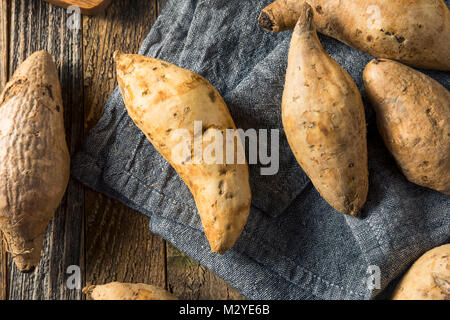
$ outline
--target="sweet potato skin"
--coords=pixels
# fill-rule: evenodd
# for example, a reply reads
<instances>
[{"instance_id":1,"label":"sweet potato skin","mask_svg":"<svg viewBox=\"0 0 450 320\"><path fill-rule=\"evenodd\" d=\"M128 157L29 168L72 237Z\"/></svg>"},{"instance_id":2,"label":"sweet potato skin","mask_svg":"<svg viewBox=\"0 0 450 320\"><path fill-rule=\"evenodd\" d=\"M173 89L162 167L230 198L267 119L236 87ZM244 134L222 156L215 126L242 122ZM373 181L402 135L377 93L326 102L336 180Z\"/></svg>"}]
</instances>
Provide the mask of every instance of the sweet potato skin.
<instances>
[{"instance_id":1,"label":"sweet potato skin","mask_svg":"<svg viewBox=\"0 0 450 320\"><path fill-rule=\"evenodd\" d=\"M214 129L224 133L226 129L236 129L226 104L215 88L206 80L197 74L164 61L147 57L116 52L115 56L119 85L128 113L134 122L143 132L156 149L173 167L189 188L193 195L212 251L222 254L232 247L240 235L246 223L250 211L251 195L247 163L239 164L221 164L193 163L192 157L181 163L175 159L178 155L174 153L174 146L182 140L172 134L178 129L186 129L189 133L190 142L194 141L194 121L202 121L202 130L204 141L211 137ZM240 140L234 145L243 148Z\"/></svg>"},{"instance_id":2,"label":"sweet potato skin","mask_svg":"<svg viewBox=\"0 0 450 320\"><path fill-rule=\"evenodd\" d=\"M433 249L427 252L418 259L410 268L397 286L392 297L393 300L450 300L450 244L447 244Z\"/></svg>"},{"instance_id":3,"label":"sweet potato skin","mask_svg":"<svg viewBox=\"0 0 450 320\"><path fill-rule=\"evenodd\" d=\"M349 1L327 0L308 0L308 2L315 10L315 22L318 31L341 41L353 47L378 58L393 59L412 66L429 69L450 70L450 14L448 8L442 0L365 0ZM277 32L294 28L297 21L302 0L277 0L262 11L259 20L260 25L267 30Z\"/></svg>"},{"instance_id":4,"label":"sweet potato skin","mask_svg":"<svg viewBox=\"0 0 450 320\"><path fill-rule=\"evenodd\" d=\"M174 296L164 289L151 285L140 283L135 284L127 283L112 282L104 285L97 285L89 286L83 289L83 293L90 296L94 300L178 300L178 298Z\"/></svg>"},{"instance_id":5,"label":"sweet potato skin","mask_svg":"<svg viewBox=\"0 0 450 320\"><path fill-rule=\"evenodd\" d=\"M20 65L0 96L0 228L5 237L7 248L11 253L18 268L22 271L31 271L38 263L43 243L43 238L48 224L60 203L68 183L69 177L70 158L65 138L62 96L56 67L50 55L43 50L32 55Z\"/></svg>"},{"instance_id":6,"label":"sweet potato skin","mask_svg":"<svg viewBox=\"0 0 450 320\"><path fill-rule=\"evenodd\" d=\"M338 211L355 216L364 204L368 193L368 168L365 115L362 100L356 85L346 71L324 51L317 36L313 21L313 12L310 6L305 4L292 37L288 60L288 65L282 103L282 121L289 144L297 160L323 198Z\"/></svg>"},{"instance_id":7,"label":"sweet potato skin","mask_svg":"<svg viewBox=\"0 0 450 320\"><path fill-rule=\"evenodd\" d=\"M367 95L376 113L379 131L387 147L408 180L416 184L442 192L450 195L450 92L436 81L422 73L394 61L382 59L371 61L364 70L363 78Z\"/></svg>"}]
</instances>

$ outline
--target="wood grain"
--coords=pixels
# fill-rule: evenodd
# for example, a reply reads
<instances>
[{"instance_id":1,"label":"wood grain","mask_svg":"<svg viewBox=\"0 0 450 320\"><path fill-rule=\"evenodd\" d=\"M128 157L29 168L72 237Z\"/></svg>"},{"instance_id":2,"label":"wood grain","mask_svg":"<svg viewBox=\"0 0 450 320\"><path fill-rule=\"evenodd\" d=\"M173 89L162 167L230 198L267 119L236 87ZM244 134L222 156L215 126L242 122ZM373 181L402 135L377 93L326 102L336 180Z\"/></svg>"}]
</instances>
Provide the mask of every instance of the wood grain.
<instances>
[{"instance_id":1,"label":"wood grain","mask_svg":"<svg viewBox=\"0 0 450 320\"><path fill-rule=\"evenodd\" d=\"M87 284L102 284L113 281L151 284L166 288L165 253L165 243L163 239L151 234L148 227L149 221L145 216L132 210L117 202L90 190L86 190L86 242ZM156 1L136 1L132 7L127 0L116 0L104 13L97 16L83 18L84 84L84 99L86 108L85 121L87 130L94 126L103 113L103 107L107 99L117 84L114 63L112 58L114 50L121 50L125 52L137 52L140 44L148 33L156 18Z\"/></svg>"},{"instance_id":2,"label":"wood grain","mask_svg":"<svg viewBox=\"0 0 450 320\"><path fill-rule=\"evenodd\" d=\"M239 292L230 286L216 275L203 266L191 259L169 244L167 245L167 274L169 290L182 299L191 300L241 300L245 299Z\"/></svg>"},{"instance_id":3,"label":"wood grain","mask_svg":"<svg viewBox=\"0 0 450 320\"><path fill-rule=\"evenodd\" d=\"M67 27L68 16L65 11L41 1L11 1L11 16L9 24L9 76L26 57L37 50L47 50L53 56L59 71L64 103L64 113L67 139L71 155L78 148L83 138L83 106L82 102L81 43L81 30L72 30ZM81 291L68 289L66 285L66 269L71 265L79 266L84 274L83 243L83 227L84 193L81 185L71 179L66 194L49 227L45 238L43 250L38 268L32 274L23 274L18 271L10 257L8 261L8 299L81 299Z\"/></svg>"},{"instance_id":4,"label":"wood grain","mask_svg":"<svg viewBox=\"0 0 450 320\"><path fill-rule=\"evenodd\" d=\"M90 15L96 14L104 10L111 2L111 0L43 0L50 3L66 8L73 5L77 6L81 9L81 13L85 14Z\"/></svg>"}]
</instances>

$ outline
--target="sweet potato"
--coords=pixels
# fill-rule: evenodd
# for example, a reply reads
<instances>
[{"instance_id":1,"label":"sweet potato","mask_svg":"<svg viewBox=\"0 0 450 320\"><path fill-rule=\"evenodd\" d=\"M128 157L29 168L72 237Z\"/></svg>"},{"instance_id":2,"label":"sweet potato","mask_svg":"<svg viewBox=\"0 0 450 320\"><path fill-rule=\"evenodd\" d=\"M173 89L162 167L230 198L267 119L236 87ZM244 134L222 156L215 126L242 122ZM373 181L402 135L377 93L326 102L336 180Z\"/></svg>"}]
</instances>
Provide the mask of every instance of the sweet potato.
<instances>
[{"instance_id":1,"label":"sweet potato","mask_svg":"<svg viewBox=\"0 0 450 320\"><path fill-rule=\"evenodd\" d=\"M20 65L0 96L0 228L4 235L8 251L12 254L16 265L22 271L31 271L38 263L43 243L43 238L48 224L60 203L68 183L69 177L70 158L65 137L61 89L56 68L51 56L46 51L40 51L33 54Z\"/></svg>"},{"instance_id":2,"label":"sweet potato","mask_svg":"<svg viewBox=\"0 0 450 320\"><path fill-rule=\"evenodd\" d=\"M83 293L90 296L93 300L179 300L177 298L164 289L151 285L139 283L137 284L113 282L103 285L95 285L89 286L83 289Z\"/></svg>"},{"instance_id":3,"label":"sweet potato","mask_svg":"<svg viewBox=\"0 0 450 320\"><path fill-rule=\"evenodd\" d=\"M212 251L222 254L232 247L240 235L246 223L249 213L251 201L248 167L245 160L241 163L228 163L217 153L212 161L194 160L195 150L184 160L180 161L177 146L185 142L191 145L201 135L203 146L218 132L223 134L223 139L219 138L225 147L225 133L226 129L237 130L224 100L214 87L200 75L161 60L142 56L115 52L119 86L129 115L157 150L173 167L189 188L193 195ZM242 148L241 140L237 139L231 148ZM195 132L195 122L201 121L200 132ZM176 133L183 129L188 136L180 136Z\"/></svg>"},{"instance_id":4,"label":"sweet potato","mask_svg":"<svg viewBox=\"0 0 450 320\"><path fill-rule=\"evenodd\" d=\"M315 22L319 32L332 37L375 57L392 59L416 67L450 71L450 14L448 8L442 0L357 0L349 1L327 0L307 0L316 11ZM276 0L262 11L258 22L264 29L276 32L294 28L297 21L303 0Z\"/></svg>"},{"instance_id":5,"label":"sweet potato","mask_svg":"<svg viewBox=\"0 0 450 320\"><path fill-rule=\"evenodd\" d=\"M427 252L418 259L407 272L397 286L392 297L393 300L450 300L450 244L447 244L433 249Z\"/></svg>"},{"instance_id":6,"label":"sweet potato","mask_svg":"<svg viewBox=\"0 0 450 320\"><path fill-rule=\"evenodd\" d=\"M356 215L365 202L368 191L368 168L365 115L362 100L356 84L345 70L325 52L317 36L313 20L314 13L310 6L304 2L300 9L300 17L293 33L289 51L288 64L282 102L282 119L288 142L298 162L324 199L337 210L344 214Z\"/></svg>"},{"instance_id":7,"label":"sweet potato","mask_svg":"<svg viewBox=\"0 0 450 320\"><path fill-rule=\"evenodd\" d=\"M387 147L396 160L402 171L408 180L419 185L445 193L450 195L450 95L449 91L433 79L415 70L394 61L381 59L371 61L364 70L363 78L367 95L376 113L379 131Z\"/></svg>"}]
</instances>

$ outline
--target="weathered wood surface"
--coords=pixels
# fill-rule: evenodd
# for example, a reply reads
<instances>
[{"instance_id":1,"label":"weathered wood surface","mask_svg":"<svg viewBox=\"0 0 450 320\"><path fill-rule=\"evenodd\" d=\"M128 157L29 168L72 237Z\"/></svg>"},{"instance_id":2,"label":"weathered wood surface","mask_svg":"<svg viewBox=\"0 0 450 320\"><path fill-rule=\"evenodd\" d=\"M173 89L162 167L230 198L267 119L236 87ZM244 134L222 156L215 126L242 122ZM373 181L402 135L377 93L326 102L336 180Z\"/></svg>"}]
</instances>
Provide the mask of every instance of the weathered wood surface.
<instances>
[{"instance_id":1,"label":"weathered wood surface","mask_svg":"<svg viewBox=\"0 0 450 320\"><path fill-rule=\"evenodd\" d=\"M167 275L169 290L178 296L188 300L241 300L245 298L236 290L226 283L216 275L203 266L188 257L179 251L169 243L167 245Z\"/></svg>"},{"instance_id":2,"label":"weathered wood surface","mask_svg":"<svg viewBox=\"0 0 450 320\"><path fill-rule=\"evenodd\" d=\"M40 264L34 273L25 275L17 271L11 259L0 245L0 299L84 299L80 291L68 289L65 283L68 277L66 270L69 265L80 266L83 286L87 284L100 284L112 281L149 283L167 288L183 299L239 299L243 297L211 272L185 256L162 239L150 233L148 227L148 218L103 195L96 193L71 179L67 193L48 230ZM1 0L1 38L0 83L2 87L20 62L37 49L45 49L52 54L58 66L65 106L65 123L69 147L72 155L80 144L84 135L101 117L105 101L116 85L116 80L112 55L118 49L128 52L137 52L139 46L165 4L166 0L134 0L131 7L128 0L114 0L104 13L94 16L83 16L79 29L71 30L67 24L71 16L67 11L37 0Z\"/></svg>"},{"instance_id":3,"label":"weathered wood surface","mask_svg":"<svg viewBox=\"0 0 450 320\"><path fill-rule=\"evenodd\" d=\"M148 218L105 196L86 188L85 212L86 216L86 278L87 284L101 284L113 281L130 282L134 283L139 282L151 284L166 288L166 277L165 244L164 240L151 234L148 227ZM112 57L115 50L121 50L125 52L137 52L140 44L148 33L157 16L156 1L136 1L132 7L127 0L116 1L105 12L96 16L83 17L84 87L85 122L87 130L94 126L103 113L103 107L108 97L117 84L114 62Z\"/></svg>"}]
</instances>

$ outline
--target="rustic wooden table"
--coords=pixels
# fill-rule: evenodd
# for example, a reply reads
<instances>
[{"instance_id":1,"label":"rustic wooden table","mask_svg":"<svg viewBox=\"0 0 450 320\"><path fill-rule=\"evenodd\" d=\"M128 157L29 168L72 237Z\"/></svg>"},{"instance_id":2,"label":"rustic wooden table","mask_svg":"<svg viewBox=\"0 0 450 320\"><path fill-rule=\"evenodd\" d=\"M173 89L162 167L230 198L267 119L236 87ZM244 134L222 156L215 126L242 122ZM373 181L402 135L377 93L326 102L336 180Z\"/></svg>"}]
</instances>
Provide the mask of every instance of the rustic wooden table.
<instances>
[{"instance_id":1,"label":"rustic wooden table","mask_svg":"<svg viewBox=\"0 0 450 320\"><path fill-rule=\"evenodd\" d=\"M185 256L161 238L148 231L148 218L103 195L86 188L72 178L63 201L48 229L40 264L32 274L22 274L17 270L5 248L0 245L0 299L84 299L81 291L67 288L67 266L74 265L81 267L82 284L100 284L113 281L130 282L140 282L157 285L168 289L176 295L185 299L243 299L240 294L207 269ZM79 148L85 134L101 117L105 101L116 85L116 80L112 58L113 51L118 49L128 52L137 52L140 44L149 31L166 1L160 0L113 0L112 5L103 13L91 17L83 16L80 30L67 27L71 16L67 10L56 7L40 0L1 0L1 40L0 83L2 88L19 64L34 51L44 49L52 54L58 66L65 106L65 123L69 148L72 154Z\"/></svg>"}]
</instances>

